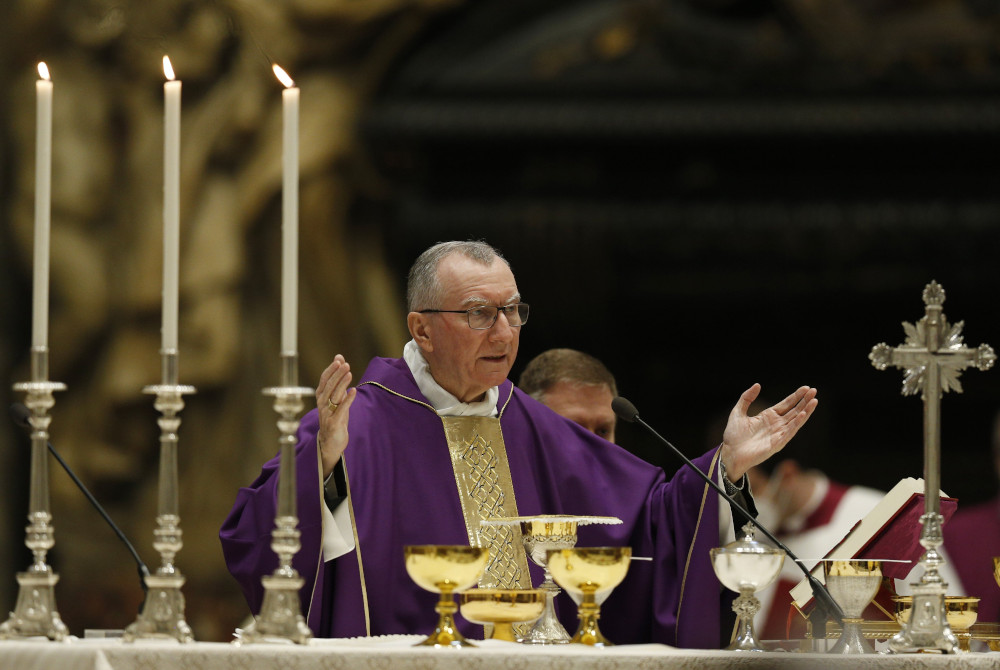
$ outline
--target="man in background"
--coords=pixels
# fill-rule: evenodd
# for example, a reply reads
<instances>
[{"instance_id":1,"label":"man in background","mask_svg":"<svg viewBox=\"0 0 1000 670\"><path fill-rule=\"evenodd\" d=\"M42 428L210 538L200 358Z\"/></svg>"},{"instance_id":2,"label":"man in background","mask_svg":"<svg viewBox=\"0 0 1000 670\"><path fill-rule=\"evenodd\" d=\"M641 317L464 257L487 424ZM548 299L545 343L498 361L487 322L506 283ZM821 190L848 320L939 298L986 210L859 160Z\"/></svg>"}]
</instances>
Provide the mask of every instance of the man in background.
<instances>
[{"instance_id":1,"label":"man in background","mask_svg":"<svg viewBox=\"0 0 1000 670\"><path fill-rule=\"evenodd\" d=\"M617 388L614 376L598 359L588 354L570 348L558 348L545 351L530 361L519 378L518 387L527 394L546 405L558 414L573 421L593 433L615 443L616 416L611 407L611 402L617 395Z\"/></svg>"}]
</instances>

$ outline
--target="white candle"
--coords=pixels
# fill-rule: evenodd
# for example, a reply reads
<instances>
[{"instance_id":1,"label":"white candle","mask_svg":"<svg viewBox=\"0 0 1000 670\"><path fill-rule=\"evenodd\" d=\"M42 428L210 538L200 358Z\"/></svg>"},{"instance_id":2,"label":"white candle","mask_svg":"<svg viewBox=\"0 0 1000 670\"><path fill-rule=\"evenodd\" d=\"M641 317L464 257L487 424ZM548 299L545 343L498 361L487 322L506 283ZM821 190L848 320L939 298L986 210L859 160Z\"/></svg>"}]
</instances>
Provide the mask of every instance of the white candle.
<instances>
[{"instance_id":1,"label":"white candle","mask_svg":"<svg viewBox=\"0 0 1000 670\"><path fill-rule=\"evenodd\" d=\"M299 170L298 157L299 129L299 90L285 71L274 64L274 73L285 87L282 95L283 107L283 154L282 223L282 298L281 321L281 355L292 355L297 353L297 295L298 273L298 192Z\"/></svg>"},{"instance_id":2,"label":"white candle","mask_svg":"<svg viewBox=\"0 0 1000 670\"><path fill-rule=\"evenodd\" d=\"M47 348L49 296L50 224L51 198L51 147L53 87L46 64L40 61L38 68L40 79L36 83L36 163L35 186L35 222L34 231L32 348Z\"/></svg>"},{"instance_id":3,"label":"white candle","mask_svg":"<svg viewBox=\"0 0 1000 670\"><path fill-rule=\"evenodd\" d=\"M178 325L179 229L179 178L181 82L176 80L169 58L164 55L163 60L164 73L168 81L164 85L164 149L163 224L164 246L163 257L162 340L161 345L163 350L176 350L178 345L177 338Z\"/></svg>"}]
</instances>

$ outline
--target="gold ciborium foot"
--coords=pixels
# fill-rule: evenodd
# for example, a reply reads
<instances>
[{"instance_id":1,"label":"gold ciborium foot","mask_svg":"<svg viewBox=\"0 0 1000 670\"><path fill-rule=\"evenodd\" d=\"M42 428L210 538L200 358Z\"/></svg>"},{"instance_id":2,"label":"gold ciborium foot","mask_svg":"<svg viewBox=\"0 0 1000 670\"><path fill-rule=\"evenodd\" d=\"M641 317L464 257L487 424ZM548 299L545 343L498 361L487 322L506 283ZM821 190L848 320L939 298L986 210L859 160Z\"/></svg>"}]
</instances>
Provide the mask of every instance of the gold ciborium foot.
<instances>
[{"instance_id":1,"label":"gold ciborium foot","mask_svg":"<svg viewBox=\"0 0 1000 670\"><path fill-rule=\"evenodd\" d=\"M600 605L596 602L595 593L609 590L619 585L626 575L631 558L631 547L595 547L554 550L549 552L547 563L556 582L570 594L582 598L577 612L581 623L570 642L598 646L609 646L613 644L601 633L597 623L600 615Z\"/></svg>"},{"instance_id":2,"label":"gold ciborium foot","mask_svg":"<svg viewBox=\"0 0 1000 670\"><path fill-rule=\"evenodd\" d=\"M489 549L480 547L438 545L404 546L405 567L408 573L415 583L425 590L441 594L435 609L439 616L436 628L427 638L413 646L455 647L472 646L455 626L454 614L458 609L452 593L473 587L484 571L489 560Z\"/></svg>"},{"instance_id":3,"label":"gold ciborium foot","mask_svg":"<svg viewBox=\"0 0 1000 670\"><path fill-rule=\"evenodd\" d=\"M475 646L464 637L455 625L454 615L458 608L454 600L453 591L441 591L441 596L434 610L440 615L437 625L432 633L425 639L414 646L452 647L471 647Z\"/></svg>"},{"instance_id":4,"label":"gold ciborium foot","mask_svg":"<svg viewBox=\"0 0 1000 670\"><path fill-rule=\"evenodd\" d=\"M579 627L571 640L572 643L577 643L600 647L613 646L613 643L604 636L599 629L598 622L600 615L600 608L597 604L593 592L584 593L583 599L578 608Z\"/></svg>"}]
</instances>

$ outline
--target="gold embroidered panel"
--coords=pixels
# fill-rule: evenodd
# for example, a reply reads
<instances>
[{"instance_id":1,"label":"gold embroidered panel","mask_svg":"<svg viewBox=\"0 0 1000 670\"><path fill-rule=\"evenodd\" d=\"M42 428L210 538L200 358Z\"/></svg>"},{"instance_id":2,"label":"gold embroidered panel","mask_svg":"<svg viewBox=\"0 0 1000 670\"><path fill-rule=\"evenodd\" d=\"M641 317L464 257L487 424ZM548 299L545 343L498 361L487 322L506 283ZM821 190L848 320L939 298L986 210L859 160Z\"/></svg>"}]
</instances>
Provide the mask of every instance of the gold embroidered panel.
<instances>
[{"instance_id":1,"label":"gold embroidered panel","mask_svg":"<svg viewBox=\"0 0 1000 670\"><path fill-rule=\"evenodd\" d=\"M515 525L480 528L481 519L518 516L511 475L499 419L488 417L442 417L464 518L471 546L487 546L491 552L490 561L480 582L480 587L507 588L531 588L526 555L519 528Z\"/></svg>"}]
</instances>

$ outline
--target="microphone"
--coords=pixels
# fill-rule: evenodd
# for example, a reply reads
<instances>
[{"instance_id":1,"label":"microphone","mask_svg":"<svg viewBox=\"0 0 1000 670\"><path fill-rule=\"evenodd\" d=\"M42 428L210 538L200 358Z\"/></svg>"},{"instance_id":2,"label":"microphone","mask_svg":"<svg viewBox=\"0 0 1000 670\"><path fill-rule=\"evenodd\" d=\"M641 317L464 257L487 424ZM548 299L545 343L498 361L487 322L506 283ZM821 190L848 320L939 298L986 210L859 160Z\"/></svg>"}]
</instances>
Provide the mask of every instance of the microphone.
<instances>
[{"instance_id":1,"label":"microphone","mask_svg":"<svg viewBox=\"0 0 1000 670\"><path fill-rule=\"evenodd\" d=\"M127 548L136 563L140 581L144 596L144 600L147 593L147 586L146 579L151 573L121 529L117 526L104 509L55 449L51 442L47 442L48 449L88 500ZM16 403L9 406L10 415L15 424L30 432L32 428L30 422L31 412L24 404Z\"/></svg>"},{"instance_id":2,"label":"microphone","mask_svg":"<svg viewBox=\"0 0 1000 670\"><path fill-rule=\"evenodd\" d=\"M787 554L805 575L811 587L814 599L821 606L817 611L824 610L840 623L845 616L844 612L832 597L827 589L795 555L791 550L780 541L765 527L761 524L741 505L730 496L708 475L702 471L676 447L640 418L638 411L632 403L620 395L612 400L612 408L618 418L629 423L638 423L666 446L689 466L723 498L729 502L732 508L738 510L744 518L755 526L770 540ZM814 621L813 639L821 639L825 637L825 618L822 622Z\"/></svg>"}]
</instances>

